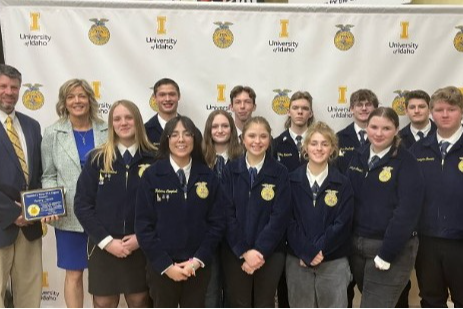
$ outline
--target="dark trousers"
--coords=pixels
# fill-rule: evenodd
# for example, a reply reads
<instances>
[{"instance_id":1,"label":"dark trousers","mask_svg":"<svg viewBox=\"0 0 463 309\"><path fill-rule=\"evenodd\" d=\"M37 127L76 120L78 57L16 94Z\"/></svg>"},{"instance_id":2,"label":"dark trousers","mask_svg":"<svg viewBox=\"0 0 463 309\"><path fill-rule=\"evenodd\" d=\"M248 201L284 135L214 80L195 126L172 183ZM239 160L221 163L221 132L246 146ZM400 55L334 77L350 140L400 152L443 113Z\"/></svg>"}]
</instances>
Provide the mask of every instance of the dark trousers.
<instances>
[{"instance_id":1,"label":"dark trousers","mask_svg":"<svg viewBox=\"0 0 463 309\"><path fill-rule=\"evenodd\" d=\"M463 307L463 240L454 240L421 236L415 268L417 276L421 300L421 307L447 307L448 291L450 289L451 299L456 307Z\"/></svg>"},{"instance_id":2,"label":"dark trousers","mask_svg":"<svg viewBox=\"0 0 463 309\"><path fill-rule=\"evenodd\" d=\"M205 308L205 298L207 289L211 274L210 268L206 266L205 268L201 268L196 271L196 276L183 281L177 282L171 279L166 275L160 275L159 273L152 271L148 266L148 283L150 290L150 295L153 300L154 306L156 308L189 308L194 307L201 308Z\"/></svg>"},{"instance_id":3,"label":"dark trousers","mask_svg":"<svg viewBox=\"0 0 463 309\"><path fill-rule=\"evenodd\" d=\"M222 259L224 267L225 282L227 298L232 308L241 307L258 307L275 308L275 295L278 285L285 263L285 256L283 252L275 252L270 257L266 258L265 263L261 268L255 271L253 275L249 275L240 268L245 259L240 259L234 255L229 246L225 244L222 247Z\"/></svg>"}]
</instances>

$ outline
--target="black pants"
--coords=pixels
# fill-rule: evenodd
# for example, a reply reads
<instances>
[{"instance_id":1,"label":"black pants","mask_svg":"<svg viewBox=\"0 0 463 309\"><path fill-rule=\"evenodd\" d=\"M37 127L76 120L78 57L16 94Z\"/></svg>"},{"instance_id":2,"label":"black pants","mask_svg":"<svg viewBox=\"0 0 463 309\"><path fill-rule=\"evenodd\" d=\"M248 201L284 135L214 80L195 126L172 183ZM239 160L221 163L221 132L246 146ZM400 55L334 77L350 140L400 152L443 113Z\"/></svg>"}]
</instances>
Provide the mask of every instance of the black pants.
<instances>
[{"instance_id":1,"label":"black pants","mask_svg":"<svg viewBox=\"0 0 463 309\"><path fill-rule=\"evenodd\" d=\"M195 277L191 277L185 281L177 282L171 279L166 275L160 275L159 273L152 271L148 266L148 283L150 290L150 295L153 300L154 306L156 308L189 308L194 307L201 308L205 308L205 298L208 285L211 274L210 268L206 266L207 267L198 269Z\"/></svg>"},{"instance_id":2,"label":"black pants","mask_svg":"<svg viewBox=\"0 0 463 309\"><path fill-rule=\"evenodd\" d=\"M227 298L232 308L241 307L258 307L275 308L275 295L282 272L284 268L285 260L285 256L283 252L276 252L266 259L265 263L259 270L255 271L253 275L249 275L240 268L244 261L236 257L227 244L222 245L222 259L224 267L224 273L225 277Z\"/></svg>"},{"instance_id":3,"label":"black pants","mask_svg":"<svg viewBox=\"0 0 463 309\"><path fill-rule=\"evenodd\" d=\"M421 236L415 268L416 270L421 300L421 307L447 307L448 291L450 289L451 299L454 302L455 308L463 306L463 240L455 240Z\"/></svg>"}]
</instances>

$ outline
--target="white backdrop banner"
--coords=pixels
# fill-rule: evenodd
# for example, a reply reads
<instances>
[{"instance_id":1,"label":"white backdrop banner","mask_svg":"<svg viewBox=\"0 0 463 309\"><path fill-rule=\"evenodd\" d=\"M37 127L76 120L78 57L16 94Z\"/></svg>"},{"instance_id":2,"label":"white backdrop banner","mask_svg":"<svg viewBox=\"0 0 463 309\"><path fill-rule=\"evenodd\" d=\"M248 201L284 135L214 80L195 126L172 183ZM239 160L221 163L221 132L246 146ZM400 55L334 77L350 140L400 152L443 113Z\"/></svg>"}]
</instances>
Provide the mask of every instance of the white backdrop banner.
<instances>
[{"instance_id":1,"label":"white backdrop banner","mask_svg":"<svg viewBox=\"0 0 463 309\"><path fill-rule=\"evenodd\" d=\"M294 4L252 4L128 1L0 0L0 14L5 60L23 73L22 97L16 108L38 119L44 128L56 121L55 106L60 85L70 78L84 78L94 86L104 119L113 101L121 99L133 100L140 108L145 121L155 114L156 104L151 98L151 88L159 78L169 77L177 81L181 88L180 113L191 117L202 130L208 114L215 109L228 109L230 89L239 84L252 86L257 92L257 115L265 116L272 124L274 137L282 132L290 97L297 90L309 91L314 98L314 112L316 118L327 122L337 131L352 121L349 111L349 95L360 88L368 88L376 92L382 106L392 106L401 117L401 127L409 122L404 114L403 93L408 90L422 89L430 93L441 87L452 85L463 88L463 6L346 6ZM44 242L44 278L43 307L63 307L63 273L57 270L53 233L49 233Z\"/></svg>"}]
</instances>

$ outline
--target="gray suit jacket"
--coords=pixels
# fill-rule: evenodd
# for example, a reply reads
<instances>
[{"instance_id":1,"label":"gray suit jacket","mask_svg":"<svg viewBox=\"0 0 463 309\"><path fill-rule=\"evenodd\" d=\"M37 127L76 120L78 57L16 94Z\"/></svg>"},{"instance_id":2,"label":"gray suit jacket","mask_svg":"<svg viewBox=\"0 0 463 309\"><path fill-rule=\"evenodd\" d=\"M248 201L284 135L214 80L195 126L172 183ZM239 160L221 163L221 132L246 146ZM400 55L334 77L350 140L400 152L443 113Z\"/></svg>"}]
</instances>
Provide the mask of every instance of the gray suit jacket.
<instances>
[{"instance_id":1,"label":"gray suit jacket","mask_svg":"<svg viewBox=\"0 0 463 309\"><path fill-rule=\"evenodd\" d=\"M40 188L41 164L40 154L41 130L39 123L35 120L23 114L16 112L16 116L19 121L26 140L29 175L29 180L27 184L17 156L6 132L2 124L0 124L0 206L0 248L8 246L14 243L19 232L19 227L13 223L21 213L22 209L15 204L15 200L19 202L19 192L27 189L31 190ZM42 237L42 230L40 221L21 229L28 240L34 240Z\"/></svg>"},{"instance_id":2,"label":"gray suit jacket","mask_svg":"<svg viewBox=\"0 0 463 309\"><path fill-rule=\"evenodd\" d=\"M83 232L83 229L74 213L74 199L77 180L81 172L80 160L70 120L59 120L45 129L41 147L43 171L42 180L42 184L44 188L63 186L65 190L66 210L67 216L61 218L52 224L57 228L68 231ZM106 123L100 123L92 122L95 146L99 146L107 140L108 134L108 128Z\"/></svg>"}]
</instances>

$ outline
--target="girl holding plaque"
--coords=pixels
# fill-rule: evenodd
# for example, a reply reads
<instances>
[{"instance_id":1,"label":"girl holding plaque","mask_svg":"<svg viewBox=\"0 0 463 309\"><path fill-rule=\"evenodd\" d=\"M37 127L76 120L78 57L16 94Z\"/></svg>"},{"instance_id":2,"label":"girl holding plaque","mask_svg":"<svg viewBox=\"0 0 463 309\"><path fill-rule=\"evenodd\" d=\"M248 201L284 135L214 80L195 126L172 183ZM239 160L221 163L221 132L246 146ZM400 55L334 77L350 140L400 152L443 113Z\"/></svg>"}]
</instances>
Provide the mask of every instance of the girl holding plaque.
<instances>
[{"instance_id":1,"label":"girl holding plaque","mask_svg":"<svg viewBox=\"0 0 463 309\"><path fill-rule=\"evenodd\" d=\"M75 214L89 236L87 249L89 268L89 291L93 296L94 307L117 307L120 299L120 294L124 294L128 307L149 307L150 303L146 281L146 259L139 247L138 241L134 230L136 193L143 173L154 161L155 147L148 141L145 131L142 118L137 106L130 101L122 100L114 103L110 110L108 119L109 125L108 141L93 152L87 161L77 183L77 190L75 198Z\"/></svg>"},{"instance_id":2,"label":"girl holding plaque","mask_svg":"<svg viewBox=\"0 0 463 309\"><path fill-rule=\"evenodd\" d=\"M195 134L196 130L194 123L187 117L179 115L167 122L161 137L158 156L158 160L144 173L136 199L136 232L140 245L148 258L148 282L155 307L204 307L206 292L210 278L212 259L217 246L223 236L225 225L223 208L227 201L224 197L222 188L216 175L205 163L201 147L201 137Z\"/></svg>"},{"instance_id":3,"label":"girl holding plaque","mask_svg":"<svg viewBox=\"0 0 463 309\"><path fill-rule=\"evenodd\" d=\"M227 205L227 229L226 240L222 248L222 262L224 266L226 293L226 298L230 303L230 307L274 307L275 301L274 297L285 262L285 232L289 220L291 196L287 169L272 157L269 150L271 142L271 132L270 125L264 117L253 117L244 124L242 135L242 142L247 152L237 160L230 162L225 169L223 184L227 196L232 203Z\"/></svg>"},{"instance_id":4,"label":"girl holding plaque","mask_svg":"<svg viewBox=\"0 0 463 309\"><path fill-rule=\"evenodd\" d=\"M409 279L414 265L418 247L418 240L416 230L423 202L424 192L424 180L416 160L410 152L400 145L398 116L392 108L380 107L369 115L366 129L368 138L371 144L360 148L355 151L347 173L354 191L353 252L350 261L351 270L362 294L361 307L394 307L402 291Z\"/></svg>"},{"instance_id":5,"label":"girl holding plaque","mask_svg":"<svg viewBox=\"0 0 463 309\"><path fill-rule=\"evenodd\" d=\"M346 289L351 279L348 257L350 252L351 230L354 206L353 201L353 190L347 177L343 175L331 164L338 154L338 143L336 134L328 125L322 122L317 122L308 129L302 148L303 155L309 162L305 165L298 168L290 174L293 215L287 233L288 247L288 254L286 260L286 269L289 303L291 307L306 307L310 308L323 307L344 308L348 305Z\"/></svg>"},{"instance_id":6,"label":"girl holding plaque","mask_svg":"<svg viewBox=\"0 0 463 309\"><path fill-rule=\"evenodd\" d=\"M41 145L43 173L42 178L42 188L63 187L65 192L66 215L51 223L49 218L44 220L55 227L58 267L66 270L64 288L64 296L67 307L83 307L84 294L83 289L83 272L87 265L87 256L86 252L87 236L84 230L74 214L74 198L76 191L76 182L87 159L87 153L107 140L107 124L98 117L98 105L92 88L84 79L72 79L67 81L60 87L58 102L55 107L60 120L45 129Z\"/></svg>"}]
</instances>

